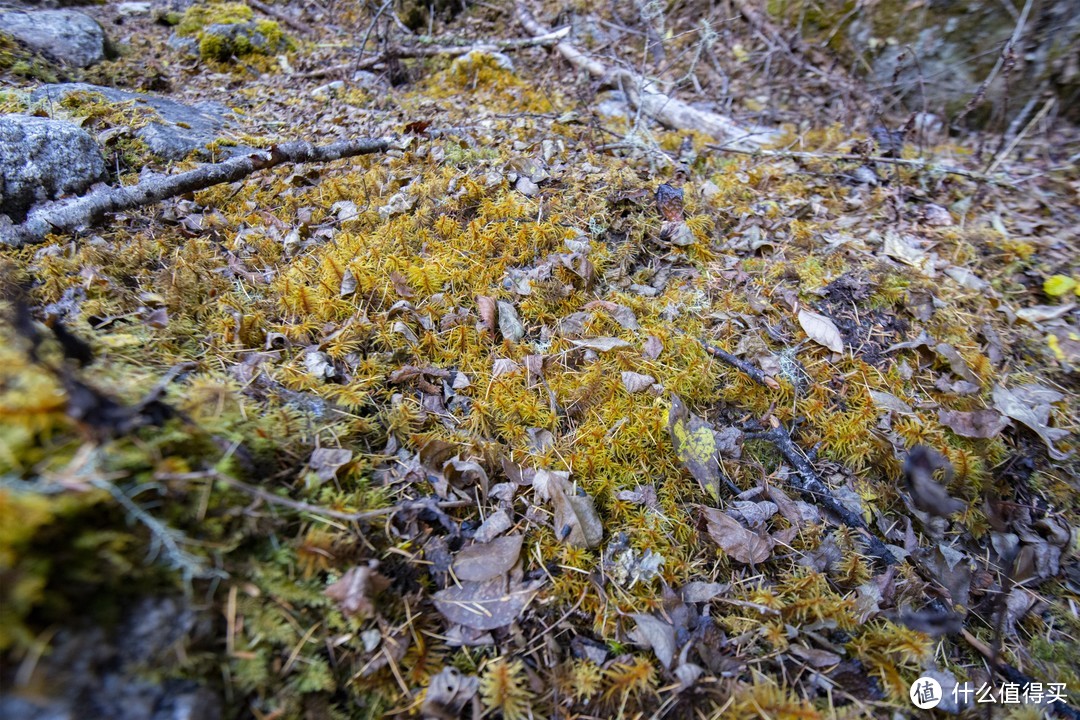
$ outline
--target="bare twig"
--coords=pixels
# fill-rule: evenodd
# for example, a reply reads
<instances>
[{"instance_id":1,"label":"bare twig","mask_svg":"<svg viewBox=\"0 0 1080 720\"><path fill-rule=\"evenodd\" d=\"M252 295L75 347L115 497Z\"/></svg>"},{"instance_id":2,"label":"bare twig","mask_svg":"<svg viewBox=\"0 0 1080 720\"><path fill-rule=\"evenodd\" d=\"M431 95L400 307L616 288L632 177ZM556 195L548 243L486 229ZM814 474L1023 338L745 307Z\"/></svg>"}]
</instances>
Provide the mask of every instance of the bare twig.
<instances>
[{"instance_id":1,"label":"bare twig","mask_svg":"<svg viewBox=\"0 0 1080 720\"><path fill-rule=\"evenodd\" d=\"M710 149L762 157L859 162L863 163L872 162L910 167L934 173L948 174L967 178L976 181L1007 187L1013 185L1007 179L993 177L992 175L950 166L940 165L927 160L874 156L866 156L854 154L805 152L776 150L747 150L725 146L707 145Z\"/></svg>"},{"instance_id":2,"label":"bare twig","mask_svg":"<svg viewBox=\"0 0 1080 720\"><path fill-rule=\"evenodd\" d=\"M808 460L796 446L789 433L783 425L779 425L766 432L745 434L747 439L761 439L772 443L781 453L796 472L791 478L792 483L800 493L810 501L817 503L834 514L847 526L860 531L870 553L889 565L896 564L897 560L880 539L873 535L861 517L844 506L835 498L830 489L820 478Z\"/></svg>"},{"instance_id":3,"label":"bare twig","mask_svg":"<svg viewBox=\"0 0 1080 720\"><path fill-rule=\"evenodd\" d=\"M530 47L554 45L569 33L569 27L564 27L536 37L507 39L458 45L431 44L396 46L364 60L325 67L298 75L303 78L318 78L342 71L366 69L387 61L392 57L401 59L442 56L461 56L474 51L487 52L496 52L516 50Z\"/></svg>"},{"instance_id":4,"label":"bare twig","mask_svg":"<svg viewBox=\"0 0 1080 720\"><path fill-rule=\"evenodd\" d=\"M319 516L350 522L370 520L414 508L428 507L429 500L408 501L384 508L364 511L349 512L336 510L285 497L214 471L187 473L160 473L154 476L157 481L186 481L211 478L256 497L268 503ZM440 509L458 508L475 505L475 500L452 500L433 503Z\"/></svg>"},{"instance_id":5,"label":"bare twig","mask_svg":"<svg viewBox=\"0 0 1080 720\"><path fill-rule=\"evenodd\" d=\"M358 139L317 146L301 140L273 146L269 151L260 151L174 175L150 174L131 187L104 187L80 197L43 204L31 210L24 222L18 225L8 222L0 225L0 244L15 247L40 242L50 233L68 232L100 220L106 214L152 204L167 198L225 183L237 181L257 171L286 163L313 162L327 162L343 158L386 151L392 145L389 139ZM0 216L1 224L7 216Z\"/></svg>"},{"instance_id":6,"label":"bare twig","mask_svg":"<svg viewBox=\"0 0 1080 720\"><path fill-rule=\"evenodd\" d=\"M984 657L994 670L1011 683L1030 686L1037 681L998 658L994 649L981 641L964 628L960 630L961 635L967 643ZM1080 720L1080 711L1067 703L1058 701L1045 705L1045 709L1054 715L1071 720Z\"/></svg>"},{"instance_id":7,"label":"bare twig","mask_svg":"<svg viewBox=\"0 0 1080 720\"><path fill-rule=\"evenodd\" d=\"M775 380L766 376L764 372L743 360L717 347L713 346L701 341L704 348L709 354L719 359L744 373L757 383L771 389L778 389L779 385Z\"/></svg>"},{"instance_id":8,"label":"bare twig","mask_svg":"<svg viewBox=\"0 0 1080 720\"><path fill-rule=\"evenodd\" d=\"M248 5L258 11L264 14L288 25L288 26L301 33L310 36L316 34L313 28L297 20L269 5L259 0L249 0Z\"/></svg>"},{"instance_id":9,"label":"bare twig","mask_svg":"<svg viewBox=\"0 0 1080 720\"><path fill-rule=\"evenodd\" d=\"M699 109L660 91L655 84L639 74L620 68L610 68L595 58L584 53L565 40L554 45L556 51L573 66L607 82L623 87L631 104L640 112L668 128L678 130L695 130L747 149L753 149L772 140L777 135L774 131L758 128L747 128L729 117ZM534 35L541 35L550 31L537 21L524 4L520 1L515 4L515 16L519 24Z\"/></svg>"}]
</instances>

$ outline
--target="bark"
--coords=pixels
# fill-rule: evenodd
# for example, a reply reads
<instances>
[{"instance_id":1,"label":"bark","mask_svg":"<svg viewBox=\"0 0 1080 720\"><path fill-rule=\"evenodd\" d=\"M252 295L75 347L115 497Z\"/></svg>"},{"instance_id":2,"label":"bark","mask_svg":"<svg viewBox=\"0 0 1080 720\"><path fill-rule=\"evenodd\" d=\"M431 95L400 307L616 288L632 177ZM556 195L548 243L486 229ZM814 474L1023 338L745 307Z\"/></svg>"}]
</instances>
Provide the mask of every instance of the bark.
<instances>
[{"instance_id":1,"label":"bark","mask_svg":"<svg viewBox=\"0 0 1080 720\"><path fill-rule=\"evenodd\" d=\"M391 145L390 140L364 138L318 146L300 140L273 146L270 150L233 158L174 175L149 174L134 185L125 187L100 187L83 196L42 204L32 209L23 223L14 226L5 215L0 215L0 245L15 247L42 242L49 233L69 232L101 220L105 215L155 203L168 198L225 183L237 181L257 171L286 163L327 162L343 158L386 151Z\"/></svg>"},{"instance_id":2,"label":"bark","mask_svg":"<svg viewBox=\"0 0 1080 720\"><path fill-rule=\"evenodd\" d=\"M710 135L732 147L744 149L753 149L769 142L776 137L776 132L768 129L744 126L727 116L699 109L660 91L653 82L640 75L624 69L610 68L597 59L585 54L568 41L560 41L553 47L574 67L612 83L624 91L632 105L642 113L672 130L694 130ZM516 19L531 35L542 35L550 31L536 20L522 2L515 4Z\"/></svg>"}]
</instances>

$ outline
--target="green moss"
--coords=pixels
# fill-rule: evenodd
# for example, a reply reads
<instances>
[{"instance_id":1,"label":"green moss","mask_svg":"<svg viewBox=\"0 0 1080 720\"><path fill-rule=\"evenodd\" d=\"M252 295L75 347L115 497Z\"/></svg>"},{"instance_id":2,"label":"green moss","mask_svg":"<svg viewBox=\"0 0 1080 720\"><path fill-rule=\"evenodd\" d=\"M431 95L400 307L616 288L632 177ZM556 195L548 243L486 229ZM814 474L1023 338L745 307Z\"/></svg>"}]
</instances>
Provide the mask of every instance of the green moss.
<instances>
[{"instance_id":1,"label":"green moss","mask_svg":"<svg viewBox=\"0 0 1080 720\"><path fill-rule=\"evenodd\" d=\"M254 14L250 7L242 3L196 3L187 9L177 26L177 33L182 36L193 36L199 34L206 26L216 24L229 24L244 23L250 21L254 18Z\"/></svg>"}]
</instances>

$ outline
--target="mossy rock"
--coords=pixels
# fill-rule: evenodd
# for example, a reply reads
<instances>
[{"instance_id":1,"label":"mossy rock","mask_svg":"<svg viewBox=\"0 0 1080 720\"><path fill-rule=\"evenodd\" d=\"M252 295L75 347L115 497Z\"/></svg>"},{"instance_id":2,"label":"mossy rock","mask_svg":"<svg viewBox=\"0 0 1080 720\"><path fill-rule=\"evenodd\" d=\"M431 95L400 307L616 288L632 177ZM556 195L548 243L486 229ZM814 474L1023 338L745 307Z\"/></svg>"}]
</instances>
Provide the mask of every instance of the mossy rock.
<instances>
[{"instance_id":1,"label":"mossy rock","mask_svg":"<svg viewBox=\"0 0 1080 720\"><path fill-rule=\"evenodd\" d=\"M177 26L177 35L182 38L189 37L197 41L198 53L203 59L226 62L233 58L254 55L272 56L293 49L294 43L281 29L278 23L270 20L256 20L251 9L242 3L213 3L194 5L187 10Z\"/></svg>"}]
</instances>

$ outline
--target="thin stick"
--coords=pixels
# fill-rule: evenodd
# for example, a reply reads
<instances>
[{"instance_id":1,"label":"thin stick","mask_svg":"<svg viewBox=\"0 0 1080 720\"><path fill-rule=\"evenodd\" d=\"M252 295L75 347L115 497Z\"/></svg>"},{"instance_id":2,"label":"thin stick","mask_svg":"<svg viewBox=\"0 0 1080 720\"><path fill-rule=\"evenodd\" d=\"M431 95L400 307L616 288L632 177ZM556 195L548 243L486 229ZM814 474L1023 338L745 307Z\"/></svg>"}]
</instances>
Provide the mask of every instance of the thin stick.
<instances>
[{"instance_id":1,"label":"thin stick","mask_svg":"<svg viewBox=\"0 0 1080 720\"><path fill-rule=\"evenodd\" d=\"M544 34L529 38L518 38L458 45L425 45L395 46L374 56L360 61L330 66L298 75L303 78L319 78L341 71L367 69L393 58L403 59L442 56L460 56L475 51L488 53L521 49L530 47L554 45L568 34L571 29L567 26Z\"/></svg>"},{"instance_id":2,"label":"thin stick","mask_svg":"<svg viewBox=\"0 0 1080 720\"><path fill-rule=\"evenodd\" d=\"M746 439L761 439L772 443L796 471L790 482L809 500L819 504L840 518L844 525L862 531L864 539L871 554L880 559L888 565L896 564L897 560L880 539L872 534L862 518L841 504L833 495L831 490L820 478L802 452L798 449L783 424L766 432L745 434Z\"/></svg>"},{"instance_id":3,"label":"thin stick","mask_svg":"<svg viewBox=\"0 0 1080 720\"><path fill-rule=\"evenodd\" d=\"M568 41L563 40L554 45L555 50L575 68L613 85L621 86L626 93L630 103L638 112L651 118L667 128L677 130L695 130L731 143L737 143L749 149L771 141L776 135L775 131L757 128L747 129L730 117L696 108L659 90L656 84L636 73L620 68L610 68L596 58L584 53ZM544 34L550 31L539 23L522 1L515 2L515 17L518 23L534 36Z\"/></svg>"},{"instance_id":4,"label":"thin stick","mask_svg":"<svg viewBox=\"0 0 1080 720\"><path fill-rule=\"evenodd\" d=\"M248 5L262 13L286 24L298 32L308 35L314 35L315 31L309 26L297 20L269 5L258 0L248 0Z\"/></svg>"},{"instance_id":5,"label":"thin stick","mask_svg":"<svg viewBox=\"0 0 1080 720\"><path fill-rule=\"evenodd\" d=\"M118 212L155 203L167 198L207 188L219 184L237 181L257 171L286 163L313 162L327 162L343 158L386 151L392 146L389 139L358 139L317 146L301 140L273 146L269 151L258 151L174 175L149 174L134 185L123 187L104 187L80 197L43 204L32 209L21 225L5 224L0 215L0 244L14 247L41 242L50 233L68 232L97 221L110 212Z\"/></svg>"},{"instance_id":6,"label":"thin stick","mask_svg":"<svg viewBox=\"0 0 1080 720\"><path fill-rule=\"evenodd\" d=\"M155 479L160 481L179 480L184 481L205 478L212 478L267 502L299 511L349 522L363 521L394 514L407 509L429 507L426 501L410 501L389 507L365 511L348 512L331 509L275 494L261 488L213 471L201 472L174 474L165 473L155 475ZM441 501L435 504L441 509L459 508L474 505L474 500L457 500L455 501Z\"/></svg>"},{"instance_id":7,"label":"thin stick","mask_svg":"<svg viewBox=\"0 0 1080 720\"><path fill-rule=\"evenodd\" d=\"M991 648L971 634L967 629L961 629L960 634L968 644L982 655L991 666L991 669L999 673L1008 681L1020 685L1031 685L1037 681L996 657L996 653ZM1065 702L1053 702L1043 707L1053 714L1071 720L1080 720L1080 711Z\"/></svg>"},{"instance_id":8,"label":"thin stick","mask_svg":"<svg viewBox=\"0 0 1080 720\"><path fill-rule=\"evenodd\" d=\"M759 384L772 389L778 389L779 385L775 380L765 375L762 371L737 357L717 347L713 346L701 341L704 348L711 355L734 367L747 375L753 380Z\"/></svg>"},{"instance_id":9,"label":"thin stick","mask_svg":"<svg viewBox=\"0 0 1080 720\"><path fill-rule=\"evenodd\" d=\"M875 162L912 167L929 171L960 176L973 180L1006 187L1011 185L1007 180L992 177L987 174L955 167L939 165L924 160L836 153L821 153L774 150L753 150L739 149L728 146L706 145L710 149L754 156L799 159L863 162Z\"/></svg>"}]
</instances>

